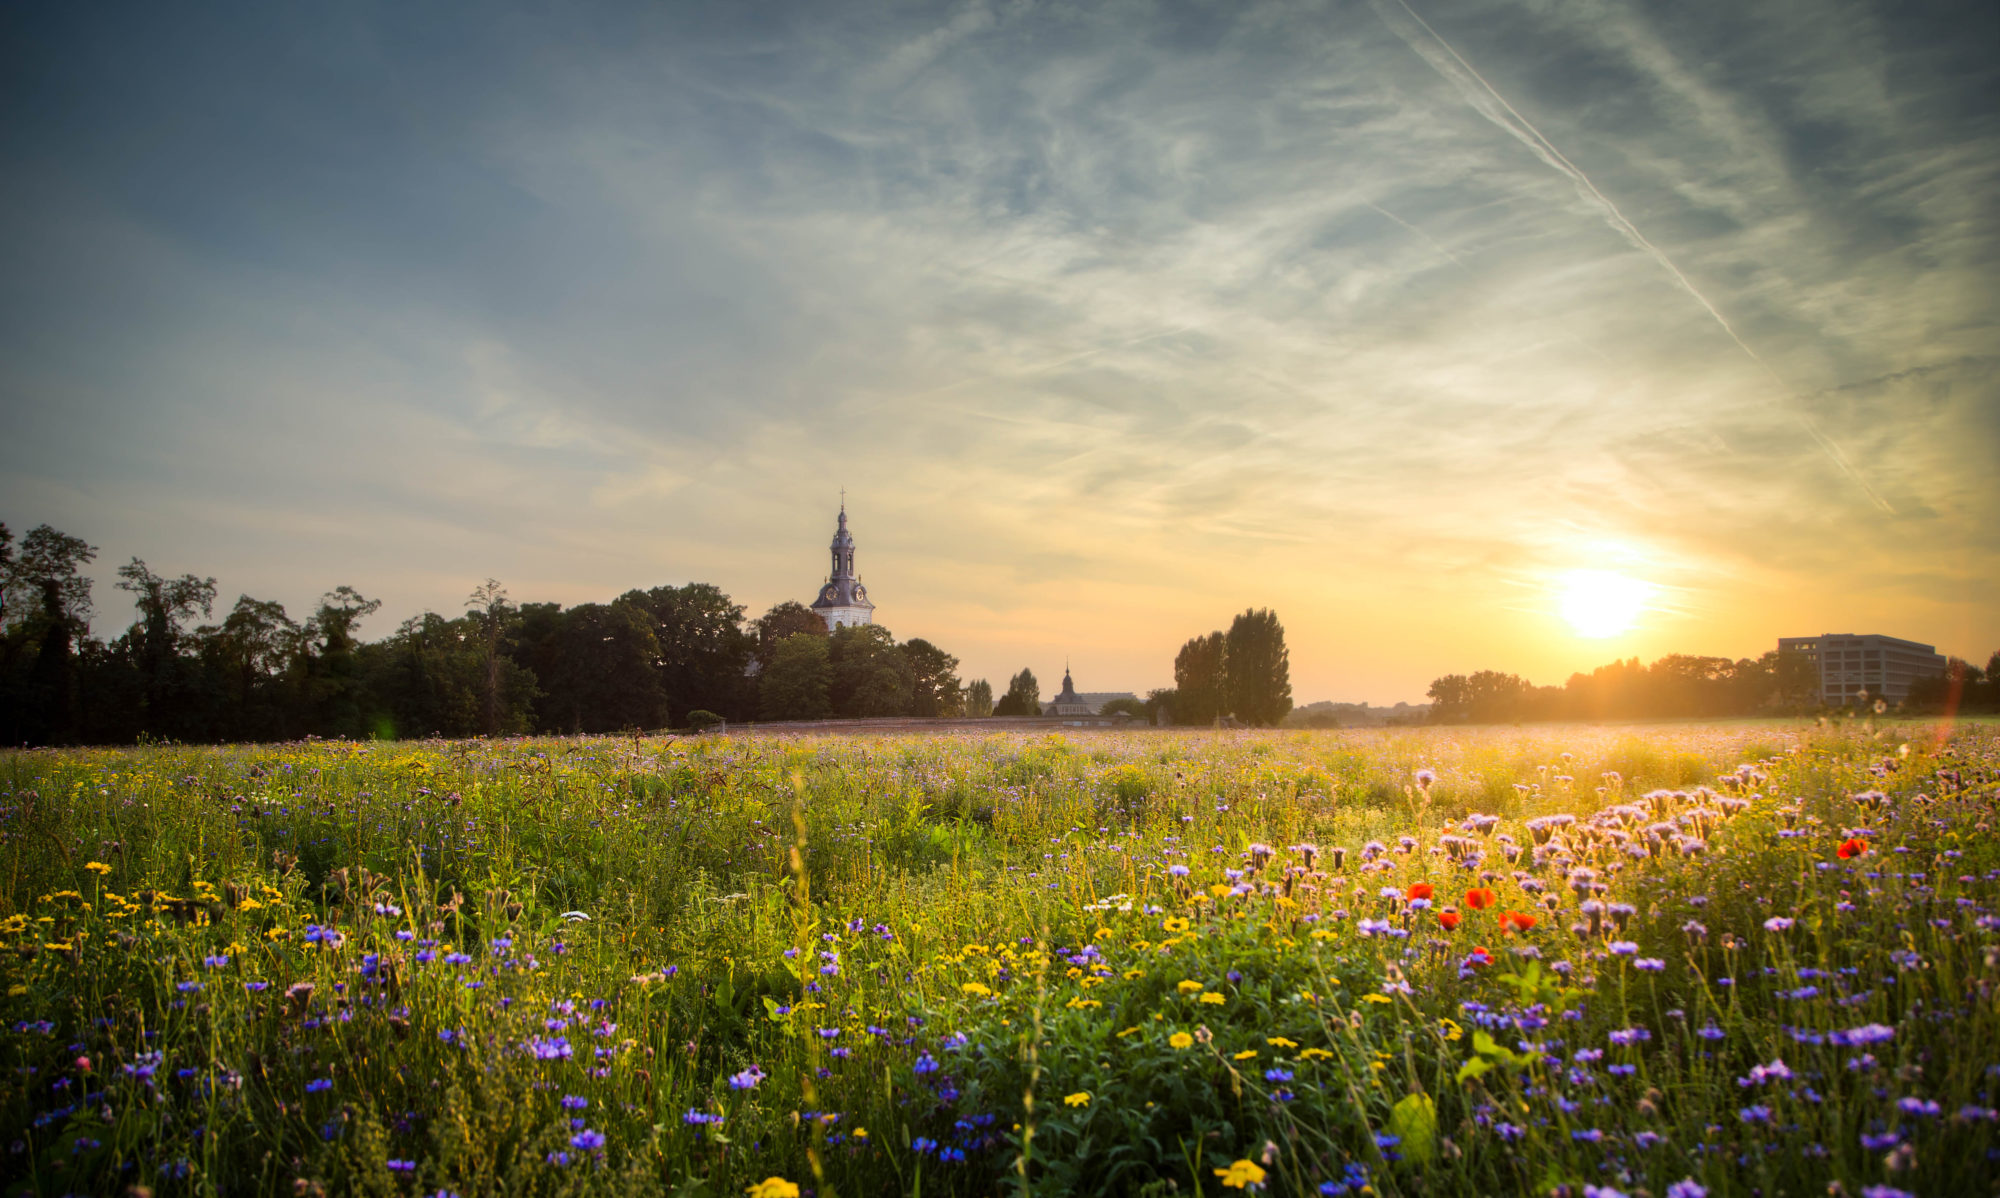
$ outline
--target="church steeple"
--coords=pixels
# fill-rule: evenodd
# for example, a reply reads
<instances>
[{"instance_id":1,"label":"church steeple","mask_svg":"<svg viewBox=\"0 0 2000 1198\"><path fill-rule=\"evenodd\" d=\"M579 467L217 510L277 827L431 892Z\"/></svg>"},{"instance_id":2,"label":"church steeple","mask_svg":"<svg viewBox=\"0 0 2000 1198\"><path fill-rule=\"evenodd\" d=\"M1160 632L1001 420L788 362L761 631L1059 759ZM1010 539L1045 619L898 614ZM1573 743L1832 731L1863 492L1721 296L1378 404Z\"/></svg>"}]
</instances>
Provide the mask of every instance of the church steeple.
<instances>
[{"instance_id":1,"label":"church steeple","mask_svg":"<svg viewBox=\"0 0 2000 1198\"><path fill-rule=\"evenodd\" d=\"M834 580L851 579L853 575L854 540L847 527L847 519L843 500L838 519L837 530L831 542L832 568L830 578Z\"/></svg>"},{"instance_id":2,"label":"church steeple","mask_svg":"<svg viewBox=\"0 0 2000 1198\"><path fill-rule=\"evenodd\" d=\"M843 492L836 531L830 543L831 572L811 606L826 622L830 631L845 625L872 623L873 603L868 599L866 588L860 583L854 567L855 541L848 528Z\"/></svg>"}]
</instances>

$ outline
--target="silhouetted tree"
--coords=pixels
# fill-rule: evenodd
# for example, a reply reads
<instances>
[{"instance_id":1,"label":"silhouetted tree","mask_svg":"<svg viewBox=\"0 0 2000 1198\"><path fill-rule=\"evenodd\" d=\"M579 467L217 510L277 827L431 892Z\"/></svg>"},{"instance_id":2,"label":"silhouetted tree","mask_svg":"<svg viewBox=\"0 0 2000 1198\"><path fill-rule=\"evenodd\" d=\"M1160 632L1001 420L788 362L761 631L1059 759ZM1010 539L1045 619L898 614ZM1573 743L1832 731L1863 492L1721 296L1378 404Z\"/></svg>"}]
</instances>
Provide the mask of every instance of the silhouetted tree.
<instances>
[{"instance_id":1,"label":"silhouetted tree","mask_svg":"<svg viewBox=\"0 0 2000 1198\"><path fill-rule=\"evenodd\" d=\"M1224 688L1226 709L1241 721L1259 727L1276 726L1293 707L1289 672L1289 655L1281 622L1271 609L1250 609L1235 617L1224 641Z\"/></svg>"},{"instance_id":2,"label":"silhouetted tree","mask_svg":"<svg viewBox=\"0 0 2000 1198\"><path fill-rule=\"evenodd\" d=\"M913 638L901 647L911 675L911 696L908 709L910 715L926 717L956 716L962 711L959 681L955 673L959 660L923 638Z\"/></svg>"},{"instance_id":3,"label":"silhouetted tree","mask_svg":"<svg viewBox=\"0 0 2000 1198\"><path fill-rule=\"evenodd\" d=\"M323 596L309 626L310 653L305 678L316 731L323 735L364 738L373 733L357 650L360 643L354 632L358 623L381 608L381 601L367 599L352 587L342 585Z\"/></svg>"},{"instance_id":4,"label":"silhouetted tree","mask_svg":"<svg viewBox=\"0 0 2000 1198\"><path fill-rule=\"evenodd\" d=\"M195 661L183 655L184 625L198 611L205 616L211 613L216 591L216 580L188 574L174 579L153 574L143 560L136 557L118 569L118 588L133 594L140 618L126 634L131 658L139 670L143 688L141 724L152 732L183 740L200 738L208 731L200 725L201 705L194 701Z\"/></svg>"},{"instance_id":5,"label":"silhouetted tree","mask_svg":"<svg viewBox=\"0 0 2000 1198\"><path fill-rule=\"evenodd\" d=\"M57 744L76 741L83 729L78 697L75 643L87 634L91 603L91 582L81 571L95 557L97 549L44 523L29 531L6 560L4 624L4 652L0 652L0 732L8 743Z\"/></svg>"},{"instance_id":6,"label":"silhouetted tree","mask_svg":"<svg viewBox=\"0 0 2000 1198\"><path fill-rule=\"evenodd\" d=\"M525 730L516 726L521 718L510 713L503 680L509 660L505 651L512 632L519 622L518 612L507 598L505 588L495 579L490 577L467 598L468 617L476 627L482 660L481 711L480 730L489 735Z\"/></svg>"},{"instance_id":7,"label":"silhouetted tree","mask_svg":"<svg viewBox=\"0 0 2000 1198\"><path fill-rule=\"evenodd\" d=\"M745 672L754 648L754 639L743 627L745 610L712 584L690 583L681 587L657 587L645 592L631 591L619 599L645 611L651 618L658 649L659 668L669 723L680 727L689 711L703 709L732 718L746 718L753 704L753 686Z\"/></svg>"},{"instance_id":8,"label":"silhouetted tree","mask_svg":"<svg viewBox=\"0 0 2000 1198\"><path fill-rule=\"evenodd\" d=\"M668 722L668 706L659 668L659 648L649 613L637 604L621 600L608 605L585 604L566 611L557 641L553 674L547 681L550 709L561 731L598 733L664 727Z\"/></svg>"},{"instance_id":9,"label":"silhouetted tree","mask_svg":"<svg viewBox=\"0 0 2000 1198\"><path fill-rule=\"evenodd\" d=\"M996 705L993 714L997 716L1039 716L1041 712L1038 681L1030 669L1025 668L1009 681L1008 689Z\"/></svg>"},{"instance_id":10,"label":"silhouetted tree","mask_svg":"<svg viewBox=\"0 0 2000 1198\"><path fill-rule=\"evenodd\" d=\"M1188 640L1177 654L1174 665L1176 700L1174 704L1174 722L1184 725L1209 725L1225 712L1226 690L1227 637L1218 631Z\"/></svg>"},{"instance_id":11,"label":"silhouetted tree","mask_svg":"<svg viewBox=\"0 0 2000 1198\"><path fill-rule=\"evenodd\" d=\"M986 680L980 679L973 681L965 686L962 698L963 711L967 716L975 718L984 718L994 714L994 701L991 684Z\"/></svg>"}]
</instances>

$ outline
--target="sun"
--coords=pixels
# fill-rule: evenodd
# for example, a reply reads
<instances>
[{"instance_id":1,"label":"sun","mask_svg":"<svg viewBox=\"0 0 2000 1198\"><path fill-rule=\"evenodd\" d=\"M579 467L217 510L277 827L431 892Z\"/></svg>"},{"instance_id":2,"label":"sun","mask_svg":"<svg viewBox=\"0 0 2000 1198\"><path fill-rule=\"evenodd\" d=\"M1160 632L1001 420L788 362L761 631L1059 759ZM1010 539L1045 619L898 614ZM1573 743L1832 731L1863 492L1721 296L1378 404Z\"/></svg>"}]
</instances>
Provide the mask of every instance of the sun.
<instances>
[{"instance_id":1,"label":"sun","mask_svg":"<svg viewBox=\"0 0 2000 1198\"><path fill-rule=\"evenodd\" d=\"M1579 636L1596 639L1614 637L1631 629L1655 588L1651 584L1616 573L1592 570L1575 570L1564 576L1558 602L1561 614Z\"/></svg>"}]
</instances>

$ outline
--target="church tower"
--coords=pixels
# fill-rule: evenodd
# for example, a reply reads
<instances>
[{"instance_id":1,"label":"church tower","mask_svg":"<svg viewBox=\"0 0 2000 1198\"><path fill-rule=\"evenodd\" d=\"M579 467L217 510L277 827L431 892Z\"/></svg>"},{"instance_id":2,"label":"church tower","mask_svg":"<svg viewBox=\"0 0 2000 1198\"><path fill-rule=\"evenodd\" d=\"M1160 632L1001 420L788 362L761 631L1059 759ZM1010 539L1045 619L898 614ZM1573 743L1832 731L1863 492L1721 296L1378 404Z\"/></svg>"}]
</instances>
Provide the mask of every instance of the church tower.
<instances>
[{"instance_id":1,"label":"church tower","mask_svg":"<svg viewBox=\"0 0 2000 1198\"><path fill-rule=\"evenodd\" d=\"M837 529L831 543L832 571L810 607L826 622L830 632L843 626L871 623L874 606L854 571L854 540L848 529L843 499Z\"/></svg>"}]
</instances>

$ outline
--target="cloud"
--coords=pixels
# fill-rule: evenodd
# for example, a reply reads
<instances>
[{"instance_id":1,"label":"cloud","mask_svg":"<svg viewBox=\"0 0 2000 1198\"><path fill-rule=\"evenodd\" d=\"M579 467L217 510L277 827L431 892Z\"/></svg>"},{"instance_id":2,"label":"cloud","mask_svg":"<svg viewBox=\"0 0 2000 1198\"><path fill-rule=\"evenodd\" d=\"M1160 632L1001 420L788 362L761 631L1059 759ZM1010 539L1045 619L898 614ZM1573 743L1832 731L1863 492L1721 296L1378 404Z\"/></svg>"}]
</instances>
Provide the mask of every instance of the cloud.
<instances>
[{"instance_id":1,"label":"cloud","mask_svg":"<svg viewBox=\"0 0 2000 1198\"><path fill-rule=\"evenodd\" d=\"M158 14L110 36L58 13L36 17L9 61L23 112L0 139L0 393L13 438L0 449L0 513L13 525L48 519L107 547L297 603L349 581L407 614L498 574L521 596L575 601L699 577L760 608L813 585L838 487L848 487L865 572L891 628L944 643L989 677L1069 653L1103 686L1159 685L1178 641L1252 604L1281 607L1303 697L1415 698L1435 672L1489 665L1555 678L1608 652L1752 652L1798 626L1864 624L1979 654L2000 628L1950 595L2000 583L1988 513L2000 502L1993 195L1999 165L1986 71L1961 27L1832 0L1795 10L1593 4L1417 4L1435 44L1399 8L1266 3L1223 9L1135 2L1116 5L797 6L759 14L605 7L554 25L526 11L495 13L461 38L394 6L203 27ZM1546 579L1612 557L1686 599L1624 644L1575 644L1552 618ZM1895 511L1882 512L1828 455L1829 444Z\"/></svg>"}]
</instances>

